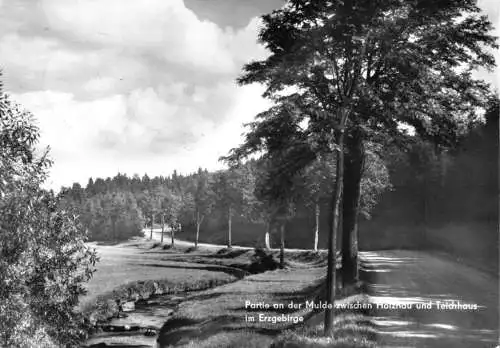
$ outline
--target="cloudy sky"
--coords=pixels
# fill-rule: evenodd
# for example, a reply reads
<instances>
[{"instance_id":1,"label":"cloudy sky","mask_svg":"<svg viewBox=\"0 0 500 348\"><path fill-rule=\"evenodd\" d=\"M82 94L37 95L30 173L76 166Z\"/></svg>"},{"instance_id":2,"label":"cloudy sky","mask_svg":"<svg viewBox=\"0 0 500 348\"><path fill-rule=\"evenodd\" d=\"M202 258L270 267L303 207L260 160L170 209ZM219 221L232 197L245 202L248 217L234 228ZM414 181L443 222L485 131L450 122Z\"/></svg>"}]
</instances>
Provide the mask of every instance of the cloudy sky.
<instances>
[{"instance_id":1,"label":"cloudy sky","mask_svg":"<svg viewBox=\"0 0 500 348\"><path fill-rule=\"evenodd\" d=\"M76 181L85 184L90 176L99 177L113 176L118 172L130 174L168 175L175 169L184 173L195 171L199 166L212 170L220 167L219 157L241 142L242 123L251 121L254 115L267 107L268 103L261 98L262 89L258 86L237 87L234 81L245 62L266 57L266 51L256 43L260 15L281 6L281 0L0 0L0 66L3 70L5 88L15 100L35 114L41 130L43 145L50 145L55 164L51 171L50 186L56 188ZM481 0L480 5L499 28L499 14L497 0ZM482 73L484 77L498 85L498 77Z\"/></svg>"}]
</instances>

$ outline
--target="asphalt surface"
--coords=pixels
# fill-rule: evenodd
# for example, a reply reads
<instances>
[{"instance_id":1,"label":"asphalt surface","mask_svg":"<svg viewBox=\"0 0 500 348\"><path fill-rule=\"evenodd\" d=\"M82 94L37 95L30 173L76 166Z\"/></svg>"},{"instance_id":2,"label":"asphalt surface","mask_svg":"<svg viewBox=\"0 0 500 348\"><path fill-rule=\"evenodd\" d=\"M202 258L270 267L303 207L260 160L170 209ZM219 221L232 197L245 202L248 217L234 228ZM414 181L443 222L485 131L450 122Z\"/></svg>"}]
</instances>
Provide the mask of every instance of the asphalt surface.
<instances>
[{"instance_id":1,"label":"asphalt surface","mask_svg":"<svg viewBox=\"0 0 500 348\"><path fill-rule=\"evenodd\" d=\"M499 343L498 339L499 329L499 286L498 279L488 274L450 260L424 252L416 251L382 251L378 252L362 252L362 258L366 263L362 269L370 284L370 293L374 304L373 320L379 333L378 340L380 347L450 347L457 348L496 347ZM430 308L417 308L418 303L430 304Z\"/></svg>"}]
</instances>

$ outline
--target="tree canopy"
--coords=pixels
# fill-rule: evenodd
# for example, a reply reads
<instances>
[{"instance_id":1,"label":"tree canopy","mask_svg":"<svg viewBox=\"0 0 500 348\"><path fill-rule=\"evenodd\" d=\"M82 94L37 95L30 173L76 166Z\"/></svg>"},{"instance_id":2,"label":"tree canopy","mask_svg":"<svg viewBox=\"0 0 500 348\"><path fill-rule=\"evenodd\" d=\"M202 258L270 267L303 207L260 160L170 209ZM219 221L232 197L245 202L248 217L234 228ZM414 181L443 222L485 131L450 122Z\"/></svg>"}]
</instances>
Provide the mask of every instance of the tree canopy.
<instances>
[{"instance_id":1,"label":"tree canopy","mask_svg":"<svg viewBox=\"0 0 500 348\"><path fill-rule=\"evenodd\" d=\"M271 53L266 59L246 64L238 81L241 84L262 83L266 88L264 95L274 101L274 106L259 115L247 134L244 144L231 152L227 159L234 162L260 150L266 157L276 153L286 153L278 167L287 169L287 175L292 176L310 164L318 155L335 151L337 155L336 185L332 193L331 224L328 274L328 301L333 302L335 277L334 252L340 215L343 219L342 267L344 279L357 280L357 228L367 144L400 144L409 138L404 126L410 126L421 139L432 142L439 147L456 146L459 136L469 130L469 125L478 120L477 109L484 107L491 94L488 84L472 77L472 71L479 67L490 69L495 65L491 49L499 48L491 32L491 24L472 0L406 1L394 0L381 2L368 0L322 1L289 0L282 8L262 17L263 25L258 39ZM326 310L325 334L332 334L332 311ZM302 147L301 153L293 151Z\"/></svg>"}]
</instances>

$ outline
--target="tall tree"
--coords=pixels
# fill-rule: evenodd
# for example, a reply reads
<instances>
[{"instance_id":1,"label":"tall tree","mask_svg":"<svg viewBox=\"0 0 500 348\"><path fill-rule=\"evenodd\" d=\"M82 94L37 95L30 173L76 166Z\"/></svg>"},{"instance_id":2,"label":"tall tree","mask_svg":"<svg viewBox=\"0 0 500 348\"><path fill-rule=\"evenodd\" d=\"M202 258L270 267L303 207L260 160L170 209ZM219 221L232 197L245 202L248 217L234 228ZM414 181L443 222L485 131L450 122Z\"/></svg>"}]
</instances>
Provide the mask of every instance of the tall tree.
<instances>
[{"instance_id":1,"label":"tall tree","mask_svg":"<svg viewBox=\"0 0 500 348\"><path fill-rule=\"evenodd\" d=\"M179 213L179 223L183 226L189 225L195 223L195 206L193 193L188 190L181 194L181 198L182 204Z\"/></svg>"},{"instance_id":2,"label":"tall tree","mask_svg":"<svg viewBox=\"0 0 500 348\"><path fill-rule=\"evenodd\" d=\"M246 166L241 164L231 167L227 170L221 171L215 174L212 189L214 193L215 202L216 206L227 213L228 228L227 241L227 247L232 248L232 220L234 215L247 216L250 205L253 198L253 194L255 183L250 169Z\"/></svg>"},{"instance_id":3,"label":"tall tree","mask_svg":"<svg viewBox=\"0 0 500 348\"><path fill-rule=\"evenodd\" d=\"M276 214L276 206L273 197L269 197L265 189L268 181L268 175L266 170L265 161L261 160L262 161L255 161L254 168L253 167L254 172L255 184L254 189L253 198L249 203L250 212L249 216L249 220L258 223L264 224L265 227L264 242L266 249L271 249L271 238L270 233L272 224Z\"/></svg>"},{"instance_id":4,"label":"tall tree","mask_svg":"<svg viewBox=\"0 0 500 348\"><path fill-rule=\"evenodd\" d=\"M335 181L335 164L333 159L324 155L318 157L311 165L307 167L303 175L304 179L304 197L306 200L306 205L314 210L314 237L313 250L318 251L319 233L319 225L321 209L321 204L333 189L332 185Z\"/></svg>"},{"instance_id":5,"label":"tall tree","mask_svg":"<svg viewBox=\"0 0 500 348\"><path fill-rule=\"evenodd\" d=\"M69 212L60 208L58 199L52 193L41 188L47 177L47 172L52 163L45 152L40 156L36 155L36 146L39 136L39 132L30 113L11 101L4 93L0 84L0 275L0 347L46 347L77 346L85 336L80 323L82 318L75 310L80 295L86 293L83 284L91 278L97 258L95 251L91 251L86 244L87 236L79 221Z\"/></svg>"},{"instance_id":6,"label":"tall tree","mask_svg":"<svg viewBox=\"0 0 500 348\"><path fill-rule=\"evenodd\" d=\"M209 177L208 173L200 168L197 173L195 177L195 184L193 196L194 206L194 218L196 225L195 248L198 248L200 228L207 214L209 214L212 209L213 205L213 195L210 188Z\"/></svg>"},{"instance_id":7,"label":"tall tree","mask_svg":"<svg viewBox=\"0 0 500 348\"><path fill-rule=\"evenodd\" d=\"M167 196L169 195L168 188L163 186L158 183L158 185L154 187L154 193L152 198L155 197L157 201L157 210L160 217L161 234L161 238L160 243L163 243L165 230L165 222L166 224L165 218L166 210L168 209ZM152 182L158 182L156 177L152 179Z\"/></svg>"},{"instance_id":8,"label":"tall tree","mask_svg":"<svg viewBox=\"0 0 500 348\"><path fill-rule=\"evenodd\" d=\"M95 195L94 182L92 178L89 178L87 185L85 189L86 193L89 195Z\"/></svg>"},{"instance_id":9,"label":"tall tree","mask_svg":"<svg viewBox=\"0 0 500 348\"><path fill-rule=\"evenodd\" d=\"M153 231L158 212L160 211L161 199L161 193L156 189L151 187L149 190L145 190L140 196L140 201L139 206L140 204L142 210L146 216L148 216L150 223L150 239L154 238L153 237Z\"/></svg>"},{"instance_id":10,"label":"tall tree","mask_svg":"<svg viewBox=\"0 0 500 348\"><path fill-rule=\"evenodd\" d=\"M361 194L359 206L360 214L367 220L371 218L371 213L378 201L380 196L385 192L394 189L390 179L390 175L388 166L385 162L389 162L388 156L383 153L384 149L382 145L371 143L366 143L365 148L365 154L362 177L360 184L360 190Z\"/></svg>"},{"instance_id":11,"label":"tall tree","mask_svg":"<svg viewBox=\"0 0 500 348\"><path fill-rule=\"evenodd\" d=\"M261 207L266 209L265 213L269 223L266 227L267 234L273 222L279 230L280 234L280 267L284 268L285 235L287 222L295 215L295 209L300 191L297 190L297 177L284 160L288 155L284 152L273 152L260 159L261 165L263 170L260 173L261 177L256 186L256 195L263 203ZM290 143L289 149L294 148L293 143L297 139L291 138L287 138Z\"/></svg>"},{"instance_id":12,"label":"tall tree","mask_svg":"<svg viewBox=\"0 0 500 348\"><path fill-rule=\"evenodd\" d=\"M163 200L163 208L164 220L170 228L171 240L171 246L174 246L175 240L175 233L178 229L179 220L182 207L182 197L174 192L167 190Z\"/></svg>"},{"instance_id":13,"label":"tall tree","mask_svg":"<svg viewBox=\"0 0 500 348\"><path fill-rule=\"evenodd\" d=\"M246 65L239 81L242 85L257 82L267 85L265 95L275 100L291 86L296 90L283 98L301 99L301 109L308 121L307 133L329 144L336 144L337 160L336 187L332 196L330 231L327 296L328 303L333 305L335 294L335 272L334 242L337 233L342 196L347 199L344 203L343 239L356 241L361 179L366 141L381 142L383 138L393 141L404 138L399 124L411 125L418 136L446 146L453 145L464 124L475 120L475 107L482 107L489 92L486 84L473 78L470 71L478 66L492 68L495 60L487 48L498 48L493 37L488 33L492 28L486 17L478 15L480 11L475 1L467 0L430 2L423 0L403 2L398 0L381 2L361 0L311 2L303 0L290 0L283 8L263 17L263 25L258 39L272 52L267 59ZM343 248L342 261L350 281L354 281L357 273L357 248L351 243ZM325 313L325 335L333 336L333 308ZM344 188L344 170L349 173L348 182ZM325 149L319 146L314 152L320 152Z\"/></svg>"}]
</instances>

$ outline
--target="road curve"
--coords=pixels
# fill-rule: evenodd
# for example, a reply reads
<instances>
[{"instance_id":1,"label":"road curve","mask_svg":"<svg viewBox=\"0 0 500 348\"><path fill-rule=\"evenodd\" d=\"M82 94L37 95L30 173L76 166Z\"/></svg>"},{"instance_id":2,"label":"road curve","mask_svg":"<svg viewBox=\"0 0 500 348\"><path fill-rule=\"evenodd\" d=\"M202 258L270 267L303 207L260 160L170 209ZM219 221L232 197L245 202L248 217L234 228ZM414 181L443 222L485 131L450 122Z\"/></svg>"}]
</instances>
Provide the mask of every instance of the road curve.
<instances>
[{"instance_id":1,"label":"road curve","mask_svg":"<svg viewBox=\"0 0 500 348\"><path fill-rule=\"evenodd\" d=\"M373 321L379 333L378 341L379 347L440 347L467 348L494 347L498 345L499 303L498 279L488 274L444 258L420 251L378 251L376 252L363 252L361 256L364 261L362 270L370 284L370 294L375 305ZM416 303L432 304L430 309L416 309ZM405 303L412 303L410 310L402 308ZM438 305L438 300L440 305L447 303L455 305L445 308ZM477 305L478 309L468 309L465 305Z\"/></svg>"}]
</instances>

